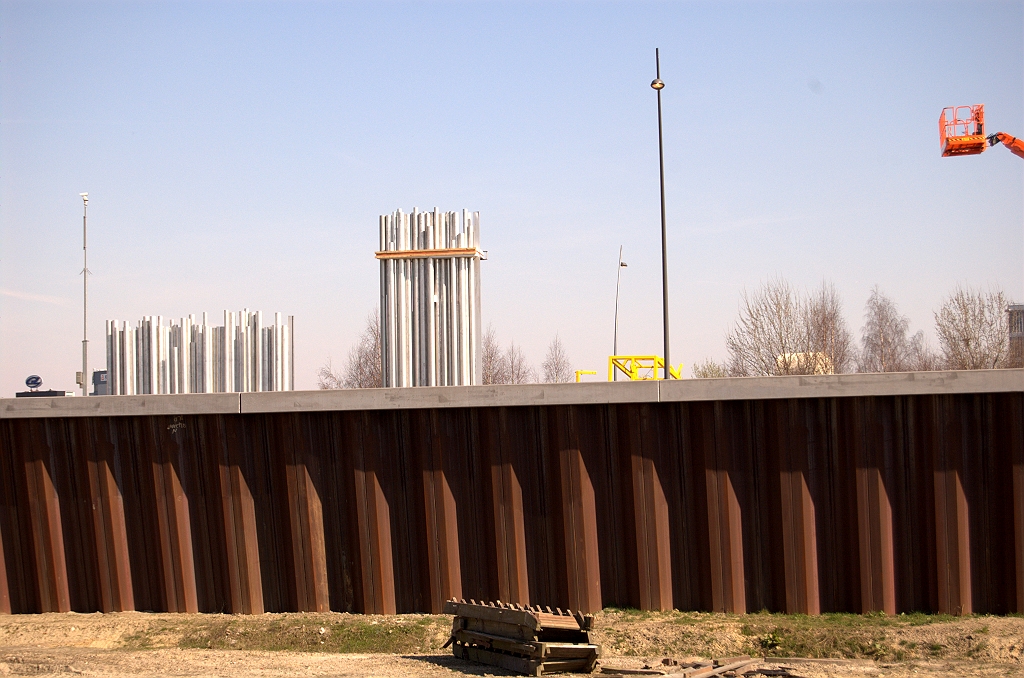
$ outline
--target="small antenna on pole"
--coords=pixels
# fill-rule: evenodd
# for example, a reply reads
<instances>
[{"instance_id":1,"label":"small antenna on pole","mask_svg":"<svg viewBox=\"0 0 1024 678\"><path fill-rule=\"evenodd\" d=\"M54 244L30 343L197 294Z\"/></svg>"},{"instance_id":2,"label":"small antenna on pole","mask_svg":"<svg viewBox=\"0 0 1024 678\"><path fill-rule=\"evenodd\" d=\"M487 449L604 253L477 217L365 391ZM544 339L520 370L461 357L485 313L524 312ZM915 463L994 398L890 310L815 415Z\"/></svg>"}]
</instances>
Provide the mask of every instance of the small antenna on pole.
<instances>
[{"instance_id":1,"label":"small antenna on pole","mask_svg":"<svg viewBox=\"0 0 1024 678\"><path fill-rule=\"evenodd\" d=\"M83 396L88 396L88 384L89 380L88 369L87 307L87 283L89 272L87 265L87 217L88 195L87 191L79 194L83 201L83 323L82 360L82 369L79 384L81 387Z\"/></svg>"}]
</instances>

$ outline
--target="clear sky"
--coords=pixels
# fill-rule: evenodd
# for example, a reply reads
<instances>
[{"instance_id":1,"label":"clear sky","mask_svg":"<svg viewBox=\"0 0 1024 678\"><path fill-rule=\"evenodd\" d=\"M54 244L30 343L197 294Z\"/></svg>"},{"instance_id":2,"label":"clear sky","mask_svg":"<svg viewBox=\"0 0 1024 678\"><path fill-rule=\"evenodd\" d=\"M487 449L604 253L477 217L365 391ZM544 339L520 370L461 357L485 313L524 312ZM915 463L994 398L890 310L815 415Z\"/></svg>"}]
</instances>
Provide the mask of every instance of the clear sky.
<instances>
[{"instance_id":1,"label":"clear sky","mask_svg":"<svg viewBox=\"0 0 1024 678\"><path fill-rule=\"evenodd\" d=\"M834 281L857 336L870 288L879 283L919 328L934 337L932 313L955 283L1002 288L1014 299L1024 298L1024 162L999 147L972 158L940 159L936 120L945 105L985 103L989 129L1024 137L1024 6L1023 2L877 3L666 3L14 2L0 2L0 396L12 396L28 374L40 374L46 387L73 389L81 353L81 199L89 191L90 365L104 367L104 320L252 309L296 315L296 387L315 388L317 369L329 358L340 365L378 299L377 216L401 208L481 211L484 317L504 343L513 338L537 365L558 332L576 368L605 372L610 351L618 247L625 246L619 342L622 353L661 353L660 237L654 49L660 46L662 63L673 363L725 357L724 335L735 320L740 293L778 274L801 288Z\"/></svg>"}]
</instances>

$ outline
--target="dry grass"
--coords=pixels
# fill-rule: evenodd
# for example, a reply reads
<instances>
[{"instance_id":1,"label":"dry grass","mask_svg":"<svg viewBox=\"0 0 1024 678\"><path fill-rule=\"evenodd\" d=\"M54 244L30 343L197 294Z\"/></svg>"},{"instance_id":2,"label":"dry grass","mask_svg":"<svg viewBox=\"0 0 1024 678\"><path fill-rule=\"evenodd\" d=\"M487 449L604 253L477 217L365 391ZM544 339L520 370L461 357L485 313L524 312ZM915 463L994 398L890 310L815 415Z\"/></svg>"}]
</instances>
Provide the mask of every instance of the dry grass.
<instances>
[{"instance_id":1,"label":"dry grass","mask_svg":"<svg viewBox=\"0 0 1024 678\"><path fill-rule=\"evenodd\" d=\"M183 649L221 649L347 653L415 654L437 652L447 639L451 626L450 617L423 615L406 615L386 616L334 614L275 614L252 617L217 615L184 615L172 623L141 630L123 639L124 649L146 649L162 647L175 647Z\"/></svg>"},{"instance_id":2,"label":"dry grass","mask_svg":"<svg viewBox=\"0 0 1024 678\"><path fill-rule=\"evenodd\" d=\"M814 617L763 613L740 615L607 609L596 616L593 639L604 646L606 657L713 657L739 654L876 660L882 662L931 661L966 661L1001 662L1024 667L1024 617L957 617L918 614L893 616L877 615L828 614ZM450 631L451 617L413 614L391 616L299 613L243 615L123 613L119 614L17 615L0 617L0 647L68 647L137 650L160 649L191 649L411 655L440 654Z\"/></svg>"},{"instance_id":3,"label":"dry grass","mask_svg":"<svg viewBox=\"0 0 1024 678\"><path fill-rule=\"evenodd\" d=\"M849 659L870 659L884 662L938 659L983 659L1024 663L1024 618L1019 616L999 617L952 617L944 615L904 614L891 617L881 614L826 614L815 616L761 613L741 615L671 612L660 613L607 609L600 615L596 634L614 654L626 656L715 656L746 653L755 656L803 657Z\"/></svg>"}]
</instances>

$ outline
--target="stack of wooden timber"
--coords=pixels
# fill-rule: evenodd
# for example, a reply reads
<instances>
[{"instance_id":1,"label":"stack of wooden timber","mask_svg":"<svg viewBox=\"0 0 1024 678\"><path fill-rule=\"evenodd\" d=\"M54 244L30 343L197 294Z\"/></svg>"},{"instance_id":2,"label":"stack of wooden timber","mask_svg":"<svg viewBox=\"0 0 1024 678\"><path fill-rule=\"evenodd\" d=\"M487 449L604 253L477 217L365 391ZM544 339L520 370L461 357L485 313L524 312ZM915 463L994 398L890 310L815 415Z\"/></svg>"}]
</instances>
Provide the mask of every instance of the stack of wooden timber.
<instances>
[{"instance_id":1,"label":"stack of wooden timber","mask_svg":"<svg viewBox=\"0 0 1024 678\"><path fill-rule=\"evenodd\" d=\"M593 670L601 651L600 645L590 644L589 632L593 622L593 616L556 609L501 603L482 603L451 600L445 604L444 613L455 615L450 639L455 657L503 668L532 676L560 672L589 673Z\"/></svg>"}]
</instances>

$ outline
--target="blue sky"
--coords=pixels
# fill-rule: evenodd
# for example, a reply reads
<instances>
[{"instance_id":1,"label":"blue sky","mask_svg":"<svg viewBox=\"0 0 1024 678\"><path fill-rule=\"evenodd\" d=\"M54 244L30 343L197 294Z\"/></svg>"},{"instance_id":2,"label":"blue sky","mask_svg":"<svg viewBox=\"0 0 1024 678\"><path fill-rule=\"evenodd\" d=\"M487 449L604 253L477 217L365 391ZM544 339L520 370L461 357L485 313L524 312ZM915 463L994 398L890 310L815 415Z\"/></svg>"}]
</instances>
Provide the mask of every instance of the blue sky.
<instances>
[{"instance_id":1,"label":"blue sky","mask_svg":"<svg viewBox=\"0 0 1024 678\"><path fill-rule=\"evenodd\" d=\"M689 3L9 2L0 2L0 395L9 396L34 372L50 387L72 389L81 358L81 191L90 192L90 365L103 366L103 321L253 308L296 315L296 386L313 389L317 369L329 358L341 364L378 298L377 216L397 209L479 210L482 216L484 320L538 363L557 332L576 367L605 373L611 347L617 247L625 245L619 351L661 354L660 240L654 47L662 54L673 362L725 358L724 335L735 319L740 293L778 275L803 288L832 280L844 299L847 319L858 337L866 298L875 283L895 299L916 328L934 337L932 314L955 283L1002 288L1014 299L1024 298L1024 163L1000 147L971 158L940 159L936 120L944 105L985 103L989 129L1024 136L1024 3Z\"/></svg>"}]
</instances>

